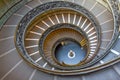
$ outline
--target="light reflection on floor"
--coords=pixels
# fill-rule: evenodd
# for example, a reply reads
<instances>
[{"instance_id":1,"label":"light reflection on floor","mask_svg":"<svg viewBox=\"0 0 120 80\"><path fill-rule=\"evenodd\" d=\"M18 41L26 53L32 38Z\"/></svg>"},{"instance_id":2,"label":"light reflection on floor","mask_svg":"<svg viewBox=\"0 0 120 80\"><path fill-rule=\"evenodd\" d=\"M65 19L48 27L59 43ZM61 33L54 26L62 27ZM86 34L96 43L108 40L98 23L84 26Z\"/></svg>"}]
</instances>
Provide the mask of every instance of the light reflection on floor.
<instances>
[{"instance_id":1,"label":"light reflection on floor","mask_svg":"<svg viewBox=\"0 0 120 80\"><path fill-rule=\"evenodd\" d=\"M85 58L86 54L85 48L84 50L80 45L75 42L71 42L73 41L69 42L68 42L65 44L64 45L60 44L56 47L55 56L57 60L61 63L64 62L66 64L73 65L77 64Z\"/></svg>"}]
</instances>

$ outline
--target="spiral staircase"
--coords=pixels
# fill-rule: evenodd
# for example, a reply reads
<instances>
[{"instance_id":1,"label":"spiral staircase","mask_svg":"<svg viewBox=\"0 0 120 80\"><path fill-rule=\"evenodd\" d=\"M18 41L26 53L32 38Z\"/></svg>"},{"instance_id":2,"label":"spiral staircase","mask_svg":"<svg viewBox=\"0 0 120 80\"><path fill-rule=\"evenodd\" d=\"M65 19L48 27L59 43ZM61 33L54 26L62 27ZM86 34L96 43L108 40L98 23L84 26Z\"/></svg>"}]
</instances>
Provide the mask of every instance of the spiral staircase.
<instances>
[{"instance_id":1,"label":"spiral staircase","mask_svg":"<svg viewBox=\"0 0 120 80\"><path fill-rule=\"evenodd\" d=\"M120 7L120 2L117 0L29 0L23 3L22 0L17 2L18 4L13 5L5 14L9 14L5 19L5 21L1 23L0 32L0 80L120 80L120 35L119 37L120 13L119 9ZM66 54L63 52L67 51L67 48L63 48L69 43L76 44L80 47L79 51L84 54L77 54L72 47L68 54L66 59ZM16 10L12 12L13 14L9 13L11 9ZM77 58L72 64L72 58ZM13 8L20 3L23 5ZM3 19L1 16L1 21ZM79 55L77 56L74 55Z\"/></svg>"}]
</instances>

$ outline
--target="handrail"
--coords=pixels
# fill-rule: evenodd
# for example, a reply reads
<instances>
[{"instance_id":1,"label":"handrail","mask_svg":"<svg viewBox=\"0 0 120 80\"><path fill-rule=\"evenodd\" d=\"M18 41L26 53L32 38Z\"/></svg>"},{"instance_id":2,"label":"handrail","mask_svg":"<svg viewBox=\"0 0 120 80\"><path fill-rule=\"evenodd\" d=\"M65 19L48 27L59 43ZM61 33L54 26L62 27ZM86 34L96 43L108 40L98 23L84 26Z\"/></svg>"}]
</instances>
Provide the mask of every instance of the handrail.
<instances>
[{"instance_id":1,"label":"handrail","mask_svg":"<svg viewBox=\"0 0 120 80\"><path fill-rule=\"evenodd\" d=\"M19 1L10 7L0 18L0 31L2 27L9 17L17 10L29 0L21 0Z\"/></svg>"}]
</instances>

